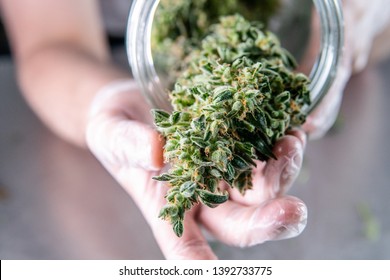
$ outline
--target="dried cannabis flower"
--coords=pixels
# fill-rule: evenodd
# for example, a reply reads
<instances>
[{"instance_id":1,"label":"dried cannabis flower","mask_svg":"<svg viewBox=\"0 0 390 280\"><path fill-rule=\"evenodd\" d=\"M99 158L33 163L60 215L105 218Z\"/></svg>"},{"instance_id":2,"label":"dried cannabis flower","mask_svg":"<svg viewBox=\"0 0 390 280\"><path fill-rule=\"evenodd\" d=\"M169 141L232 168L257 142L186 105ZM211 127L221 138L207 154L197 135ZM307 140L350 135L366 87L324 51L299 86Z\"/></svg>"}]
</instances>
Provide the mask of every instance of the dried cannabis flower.
<instances>
[{"instance_id":1,"label":"dried cannabis flower","mask_svg":"<svg viewBox=\"0 0 390 280\"><path fill-rule=\"evenodd\" d=\"M175 82L177 77L187 65L181 63L184 57L188 55L194 48L199 48L199 43L206 35L210 25L218 22L220 17L237 13L249 20L257 19L266 24L272 15L281 7L280 0L264 0L260 1L246 0L225 0L222 6L220 0L160 0L159 4L154 17L152 33L152 46L154 63L160 74L164 76L164 82L170 86Z\"/></svg>"},{"instance_id":2,"label":"dried cannabis flower","mask_svg":"<svg viewBox=\"0 0 390 280\"><path fill-rule=\"evenodd\" d=\"M160 212L160 217L170 221L177 236L181 236L183 232L183 222L185 211L200 202L210 207L214 207L228 200L228 193L219 191L218 185L221 180L243 193L252 186L252 170L256 165L255 160L265 160L275 157L272 152L273 145L289 128L302 124L306 117L301 111L302 106L310 103L308 87L309 81L305 75L292 72L296 65L294 60L288 52L282 48L276 37L257 22L249 22L239 15L221 17L220 22L210 27L211 33L201 42L201 47L192 51L188 56L186 69L179 77L170 96L174 111L170 114L161 110L153 110L155 124L166 140L164 151L165 160L172 164L169 172L153 178L168 183L170 188L166 195L167 203Z\"/></svg>"}]
</instances>

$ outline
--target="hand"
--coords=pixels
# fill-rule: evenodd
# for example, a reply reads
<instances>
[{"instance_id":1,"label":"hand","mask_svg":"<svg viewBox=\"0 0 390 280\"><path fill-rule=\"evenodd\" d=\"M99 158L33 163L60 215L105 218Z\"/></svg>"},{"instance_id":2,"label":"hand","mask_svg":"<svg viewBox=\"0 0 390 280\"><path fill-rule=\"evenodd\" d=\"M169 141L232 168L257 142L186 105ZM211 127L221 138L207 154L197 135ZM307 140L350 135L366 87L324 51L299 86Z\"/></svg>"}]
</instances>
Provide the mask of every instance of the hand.
<instances>
[{"instance_id":1,"label":"hand","mask_svg":"<svg viewBox=\"0 0 390 280\"><path fill-rule=\"evenodd\" d=\"M151 126L149 109L135 85L130 82L125 82L112 85L101 91L93 103L87 131L87 143L92 152L135 201L149 224L164 255L169 259L212 259L216 258L202 233L201 227L205 228L220 240L231 245L243 247L254 245L270 240L289 238L297 235L305 228L307 213L306 206L299 199L284 195L298 174L302 161L302 155L305 144L305 135L300 131L294 131L282 138L276 145L274 152L280 160L270 160L267 164L259 162L254 175L254 187L243 196L234 190L230 190L230 200L214 209L199 204L186 214L184 224L185 229L182 238L176 237L169 222L159 219L158 214L165 202L164 195L169 187L150 178L161 173L159 170L163 165L162 149L164 144L160 136Z\"/></svg>"},{"instance_id":2,"label":"hand","mask_svg":"<svg viewBox=\"0 0 390 280\"><path fill-rule=\"evenodd\" d=\"M337 117L341 103L345 87L352 74L363 70L366 66L370 56L372 44L374 40L383 30L388 25L390 18L390 11L384 0L374 0L369 3L363 0L343 0L343 8L345 27L345 39L344 50L342 58L334 83L327 94L316 109L309 115L303 128L309 135L312 140L324 136L333 124ZM320 32L318 15L314 12L313 16L311 40L309 44L309 50L303 64L302 68L307 68L306 62L308 64L314 60L315 50L319 49L320 36Z\"/></svg>"}]
</instances>

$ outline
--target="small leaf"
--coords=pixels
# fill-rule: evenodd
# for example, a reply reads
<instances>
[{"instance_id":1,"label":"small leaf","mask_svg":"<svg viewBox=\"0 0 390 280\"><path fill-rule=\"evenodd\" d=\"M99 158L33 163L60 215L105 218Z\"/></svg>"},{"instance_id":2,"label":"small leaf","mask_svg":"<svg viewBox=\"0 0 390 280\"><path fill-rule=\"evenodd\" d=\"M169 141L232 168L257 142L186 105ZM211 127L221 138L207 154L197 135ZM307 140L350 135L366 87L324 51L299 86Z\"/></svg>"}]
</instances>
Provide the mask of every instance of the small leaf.
<instances>
[{"instance_id":1,"label":"small leaf","mask_svg":"<svg viewBox=\"0 0 390 280\"><path fill-rule=\"evenodd\" d=\"M214 168L210 170L210 175L211 175L216 178L219 179L223 178L222 177L222 175L220 171Z\"/></svg>"},{"instance_id":2,"label":"small leaf","mask_svg":"<svg viewBox=\"0 0 390 280\"><path fill-rule=\"evenodd\" d=\"M210 126L211 137L216 137L216 134L217 136L220 128L219 125L219 122L217 121L213 121Z\"/></svg>"},{"instance_id":3,"label":"small leaf","mask_svg":"<svg viewBox=\"0 0 390 280\"><path fill-rule=\"evenodd\" d=\"M265 115L263 111L258 111L255 115L258 122L258 125L255 126L258 127L264 134L265 129L267 126L267 121Z\"/></svg>"},{"instance_id":4,"label":"small leaf","mask_svg":"<svg viewBox=\"0 0 390 280\"><path fill-rule=\"evenodd\" d=\"M283 104L290 101L290 92L286 91L285 91L281 93L275 97L275 101L273 101L277 104L279 104L283 103Z\"/></svg>"},{"instance_id":5,"label":"small leaf","mask_svg":"<svg viewBox=\"0 0 390 280\"><path fill-rule=\"evenodd\" d=\"M224 101L233 97L233 91L232 93L233 88L232 87L222 86L216 88L213 93L214 99L212 100L216 103L218 103Z\"/></svg>"},{"instance_id":6,"label":"small leaf","mask_svg":"<svg viewBox=\"0 0 390 280\"><path fill-rule=\"evenodd\" d=\"M206 128L205 121L205 117L206 116L202 115L200 117L193 119L191 123L191 128L192 126L193 130L198 131L202 131Z\"/></svg>"},{"instance_id":7,"label":"small leaf","mask_svg":"<svg viewBox=\"0 0 390 280\"><path fill-rule=\"evenodd\" d=\"M172 113L169 118L169 122L173 125L177 123L180 119L180 117L181 113L177 111L176 111Z\"/></svg>"},{"instance_id":8,"label":"small leaf","mask_svg":"<svg viewBox=\"0 0 390 280\"><path fill-rule=\"evenodd\" d=\"M220 161L221 161L224 156L224 154L221 150L217 150L213 152L211 158L212 161L216 163Z\"/></svg>"},{"instance_id":9,"label":"small leaf","mask_svg":"<svg viewBox=\"0 0 390 280\"><path fill-rule=\"evenodd\" d=\"M165 147L164 147L166 152L170 152L176 150L178 146L178 144L179 144L177 140L171 139L173 140L168 140L166 143Z\"/></svg>"},{"instance_id":10,"label":"small leaf","mask_svg":"<svg viewBox=\"0 0 390 280\"><path fill-rule=\"evenodd\" d=\"M211 159L215 164L215 165L219 170L224 171L226 170L226 167L228 159L226 153L223 151L219 149L212 153Z\"/></svg>"},{"instance_id":11,"label":"small leaf","mask_svg":"<svg viewBox=\"0 0 390 280\"><path fill-rule=\"evenodd\" d=\"M165 174L162 174L158 176L155 176L151 177L155 180L160 181L169 181L175 178L176 177L172 175L167 173L163 173Z\"/></svg>"},{"instance_id":12,"label":"small leaf","mask_svg":"<svg viewBox=\"0 0 390 280\"><path fill-rule=\"evenodd\" d=\"M159 218L168 219L168 220L176 216L177 216L179 211L177 206L173 204L170 204L166 205L161 209L159 214Z\"/></svg>"},{"instance_id":13,"label":"small leaf","mask_svg":"<svg viewBox=\"0 0 390 280\"><path fill-rule=\"evenodd\" d=\"M228 113L227 118L230 118L236 116L240 111L243 107L242 102L240 101L235 101L235 102L232 107L230 112Z\"/></svg>"},{"instance_id":14,"label":"small leaf","mask_svg":"<svg viewBox=\"0 0 390 280\"><path fill-rule=\"evenodd\" d=\"M291 68L292 69L293 69L297 67L297 63L295 59L290 53L285 51L286 52L283 52L282 58L285 64Z\"/></svg>"},{"instance_id":15,"label":"small leaf","mask_svg":"<svg viewBox=\"0 0 390 280\"><path fill-rule=\"evenodd\" d=\"M208 73L212 73L212 72L214 68L211 64L212 63L205 63L207 64L202 64L200 67L202 70Z\"/></svg>"},{"instance_id":16,"label":"small leaf","mask_svg":"<svg viewBox=\"0 0 390 280\"><path fill-rule=\"evenodd\" d=\"M166 195L166 200L171 203L174 203L175 199L175 194L176 196L177 191L173 192L168 192Z\"/></svg>"},{"instance_id":17,"label":"small leaf","mask_svg":"<svg viewBox=\"0 0 390 280\"><path fill-rule=\"evenodd\" d=\"M243 129L244 128L250 132L256 131L255 130L256 127L247 121L243 120L244 121L240 121L240 125Z\"/></svg>"},{"instance_id":18,"label":"small leaf","mask_svg":"<svg viewBox=\"0 0 390 280\"><path fill-rule=\"evenodd\" d=\"M275 155L273 154L271 146L269 145L259 137L258 137L254 139L253 138L251 142L255 148L257 150L262 154L269 158L277 159Z\"/></svg>"},{"instance_id":19,"label":"small leaf","mask_svg":"<svg viewBox=\"0 0 390 280\"><path fill-rule=\"evenodd\" d=\"M203 138L204 141L209 141L212 135L211 130L210 132L210 127L208 127L208 129L207 127L204 135Z\"/></svg>"},{"instance_id":20,"label":"small leaf","mask_svg":"<svg viewBox=\"0 0 390 280\"><path fill-rule=\"evenodd\" d=\"M186 122L192 119L191 114L187 112L181 112L180 119L181 120L179 121Z\"/></svg>"},{"instance_id":21,"label":"small leaf","mask_svg":"<svg viewBox=\"0 0 390 280\"><path fill-rule=\"evenodd\" d=\"M190 154L186 152L182 152L179 156L179 159L182 160L186 160L191 159L191 155Z\"/></svg>"},{"instance_id":22,"label":"small leaf","mask_svg":"<svg viewBox=\"0 0 390 280\"><path fill-rule=\"evenodd\" d=\"M232 120L234 121L234 127L238 130L242 131L245 130L249 133L255 131L256 127L257 126L255 126L249 122L245 120L240 120L236 118L236 119ZM244 133L245 135L245 132Z\"/></svg>"},{"instance_id":23,"label":"small leaf","mask_svg":"<svg viewBox=\"0 0 390 280\"><path fill-rule=\"evenodd\" d=\"M231 163L236 169L241 170L245 170L249 168L250 166L250 164L246 162L243 158L237 155L235 155L233 159L232 158Z\"/></svg>"},{"instance_id":24,"label":"small leaf","mask_svg":"<svg viewBox=\"0 0 390 280\"><path fill-rule=\"evenodd\" d=\"M223 203L227 201L229 197L228 192L225 191L224 193L220 194L213 193L205 190L198 190L198 194L201 201L203 203L209 206L209 205L213 205L214 207L219 204Z\"/></svg>"},{"instance_id":25,"label":"small leaf","mask_svg":"<svg viewBox=\"0 0 390 280\"><path fill-rule=\"evenodd\" d=\"M192 197L195 192L196 188L196 183L191 181L186 181L188 182L183 183L180 188L180 193L186 198Z\"/></svg>"},{"instance_id":26,"label":"small leaf","mask_svg":"<svg viewBox=\"0 0 390 280\"><path fill-rule=\"evenodd\" d=\"M246 105L247 111L252 112L256 111L255 110L255 102L253 100L248 98L246 102Z\"/></svg>"},{"instance_id":27,"label":"small leaf","mask_svg":"<svg viewBox=\"0 0 390 280\"><path fill-rule=\"evenodd\" d=\"M168 121L163 121L159 122L156 122L156 126L160 128L171 128L172 126L172 124Z\"/></svg>"},{"instance_id":28,"label":"small leaf","mask_svg":"<svg viewBox=\"0 0 390 280\"><path fill-rule=\"evenodd\" d=\"M170 114L163 110L158 109L154 109L151 111L154 118L154 121L157 125L162 122L168 122L169 120Z\"/></svg>"},{"instance_id":29,"label":"small leaf","mask_svg":"<svg viewBox=\"0 0 390 280\"><path fill-rule=\"evenodd\" d=\"M175 222L173 226L173 230L178 237L181 237L183 235L184 229L183 222L180 220L179 220Z\"/></svg>"},{"instance_id":30,"label":"small leaf","mask_svg":"<svg viewBox=\"0 0 390 280\"><path fill-rule=\"evenodd\" d=\"M235 176L235 170L232 164L230 163L228 163L227 166L227 171L226 175L227 175L225 179L229 181L233 179Z\"/></svg>"},{"instance_id":31,"label":"small leaf","mask_svg":"<svg viewBox=\"0 0 390 280\"><path fill-rule=\"evenodd\" d=\"M258 166L257 165L253 158L249 155L244 153L239 155L241 156L241 158L247 163L253 166L254 167Z\"/></svg>"},{"instance_id":32,"label":"small leaf","mask_svg":"<svg viewBox=\"0 0 390 280\"><path fill-rule=\"evenodd\" d=\"M192 142L201 148L205 148L210 144L205 141L204 141L202 137L192 136L190 138Z\"/></svg>"},{"instance_id":33,"label":"small leaf","mask_svg":"<svg viewBox=\"0 0 390 280\"><path fill-rule=\"evenodd\" d=\"M211 120L220 120L225 118L226 116L227 115L223 112L215 112L211 114L210 117Z\"/></svg>"},{"instance_id":34,"label":"small leaf","mask_svg":"<svg viewBox=\"0 0 390 280\"><path fill-rule=\"evenodd\" d=\"M208 187L208 188L211 192L215 192L215 191L217 188L218 184L218 180L212 178L208 178L210 179L206 180L206 182L205 182Z\"/></svg>"},{"instance_id":35,"label":"small leaf","mask_svg":"<svg viewBox=\"0 0 390 280\"><path fill-rule=\"evenodd\" d=\"M215 163L213 162L207 162L201 161L203 162L196 163L201 167L211 167L215 166Z\"/></svg>"},{"instance_id":36,"label":"small leaf","mask_svg":"<svg viewBox=\"0 0 390 280\"><path fill-rule=\"evenodd\" d=\"M241 193L243 193L248 189L252 187L252 182L251 171L244 171L235 179L233 183L233 187L237 188L240 192Z\"/></svg>"},{"instance_id":37,"label":"small leaf","mask_svg":"<svg viewBox=\"0 0 390 280\"><path fill-rule=\"evenodd\" d=\"M248 142L242 143L244 142L236 142L234 146L235 150L240 151L238 152L249 154L253 154L253 145Z\"/></svg>"}]
</instances>

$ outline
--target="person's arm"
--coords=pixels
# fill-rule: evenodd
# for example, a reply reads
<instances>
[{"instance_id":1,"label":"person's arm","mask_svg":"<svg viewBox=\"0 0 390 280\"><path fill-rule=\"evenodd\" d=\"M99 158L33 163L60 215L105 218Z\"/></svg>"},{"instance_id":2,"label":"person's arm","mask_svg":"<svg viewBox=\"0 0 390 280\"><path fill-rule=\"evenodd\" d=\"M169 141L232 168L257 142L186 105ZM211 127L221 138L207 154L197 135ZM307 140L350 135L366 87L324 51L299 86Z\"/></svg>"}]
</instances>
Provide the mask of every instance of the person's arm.
<instances>
[{"instance_id":1,"label":"person's arm","mask_svg":"<svg viewBox=\"0 0 390 280\"><path fill-rule=\"evenodd\" d=\"M111 65L109 55L99 14L99 8L96 0L66 0L62 1L42 0L38 1L24 0L2 0L2 6L3 18L6 24L18 70L18 78L24 95L29 104L40 117L45 124L62 137L78 145L84 146L88 109L93 97L100 88L114 80L129 78L128 74Z\"/></svg>"}]
</instances>

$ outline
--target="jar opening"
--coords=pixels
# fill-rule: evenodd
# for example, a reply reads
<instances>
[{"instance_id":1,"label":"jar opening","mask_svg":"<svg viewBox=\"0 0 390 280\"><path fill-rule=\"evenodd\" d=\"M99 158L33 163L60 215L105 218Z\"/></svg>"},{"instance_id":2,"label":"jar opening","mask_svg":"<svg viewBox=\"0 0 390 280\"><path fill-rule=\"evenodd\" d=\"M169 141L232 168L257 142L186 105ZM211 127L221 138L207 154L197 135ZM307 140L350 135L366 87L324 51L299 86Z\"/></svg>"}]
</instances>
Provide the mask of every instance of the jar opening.
<instances>
[{"instance_id":1,"label":"jar opening","mask_svg":"<svg viewBox=\"0 0 390 280\"><path fill-rule=\"evenodd\" d=\"M280 1L283 3L274 16L270 17L268 23L269 29L279 37L283 46L291 52L297 59L300 66L299 70L310 76L312 81L310 85L312 104L304 109L307 113L313 110L332 85L340 59L343 40L343 23L341 6L338 0L297 0L293 1ZM145 96L149 100L153 107L169 110L171 106L167 94L170 82L165 77L162 70L156 63L158 59L152 49L151 37L157 9L160 1L146 1L134 0L129 17L127 33L127 52L134 77L138 82ZM161 52L161 58L169 61L169 57ZM310 54L308 50L310 45Z\"/></svg>"}]
</instances>

